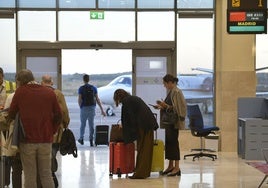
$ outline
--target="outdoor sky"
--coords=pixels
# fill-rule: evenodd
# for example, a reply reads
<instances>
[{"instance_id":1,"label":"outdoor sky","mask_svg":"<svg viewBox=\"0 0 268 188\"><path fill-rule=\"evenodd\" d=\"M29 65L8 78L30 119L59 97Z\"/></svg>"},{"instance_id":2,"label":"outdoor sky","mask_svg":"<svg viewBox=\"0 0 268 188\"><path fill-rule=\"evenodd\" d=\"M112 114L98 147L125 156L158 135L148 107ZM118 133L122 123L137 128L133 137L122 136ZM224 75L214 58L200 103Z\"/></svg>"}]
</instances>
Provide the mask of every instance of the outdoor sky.
<instances>
[{"instance_id":1,"label":"outdoor sky","mask_svg":"<svg viewBox=\"0 0 268 188\"><path fill-rule=\"evenodd\" d=\"M124 72L131 72L132 70L131 66L132 62L132 50L62 50L62 70L63 74L83 73L94 74L102 73L103 74L115 73Z\"/></svg>"}]
</instances>

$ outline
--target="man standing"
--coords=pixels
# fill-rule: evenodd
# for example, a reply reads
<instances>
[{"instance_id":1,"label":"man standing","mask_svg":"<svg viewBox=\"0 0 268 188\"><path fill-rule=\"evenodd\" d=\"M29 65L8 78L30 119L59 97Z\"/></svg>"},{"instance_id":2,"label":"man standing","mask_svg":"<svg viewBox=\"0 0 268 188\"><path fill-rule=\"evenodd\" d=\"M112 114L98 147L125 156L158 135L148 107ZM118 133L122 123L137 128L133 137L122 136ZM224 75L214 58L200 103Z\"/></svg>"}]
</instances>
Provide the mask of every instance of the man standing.
<instances>
[{"instance_id":1,"label":"man standing","mask_svg":"<svg viewBox=\"0 0 268 188\"><path fill-rule=\"evenodd\" d=\"M20 86L15 93L10 106L8 118L15 119L16 114L19 114L22 126L24 130L25 136L24 140L20 141L19 148L24 174L24 187L37 188L37 172L40 176L42 187L49 188L54 188L54 184L51 171L51 157L53 136L57 131L62 121L62 113L55 94L51 89L40 85L34 81L34 77L31 71L27 69L23 69L16 74L16 80Z\"/></svg>"},{"instance_id":2,"label":"man standing","mask_svg":"<svg viewBox=\"0 0 268 188\"><path fill-rule=\"evenodd\" d=\"M94 119L95 115L96 103L98 104L101 110L102 115L106 117L106 115L105 111L104 111L97 93L97 88L89 83L89 75L85 74L83 77L84 85L79 88L78 91L78 104L80 108L80 119L81 123L80 130L80 136L78 140L78 141L82 146L84 143L84 136L86 124L87 119L88 120L89 130L89 139L91 148L93 146L94 128Z\"/></svg>"},{"instance_id":3,"label":"man standing","mask_svg":"<svg viewBox=\"0 0 268 188\"><path fill-rule=\"evenodd\" d=\"M41 85L45 86L49 88L55 92L58 102L62 111L63 116L62 121L60 127L57 132L54 136L53 138L52 151L52 173L55 185L55 187L58 187L58 183L57 178L55 173L57 170L57 161L56 157L57 153L59 150L59 143L60 143L63 130L63 129L68 127L70 120L69 113L65 99L65 98L62 92L58 89L53 88L53 81L51 76L49 75L43 75L42 78Z\"/></svg>"},{"instance_id":4,"label":"man standing","mask_svg":"<svg viewBox=\"0 0 268 188\"><path fill-rule=\"evenodd\" d=\"M16 87L16 86L15 82L7 81L9 80L4 80L4 72L2 68L0 66L0 110L3 110L6 102L7 96L15 91ZM3 186L7 185L7 187L10 183L10 175L11 165L10 165L12 157L8 156L4 153L2 149L1 150L1 154L2 166L4 163L4 170L5 172L3 176L4 178L2 179L1 177L0 182L0 186L4 185ZM1 181L4 180L3 182Z\"/></svg>"}]
</instances>

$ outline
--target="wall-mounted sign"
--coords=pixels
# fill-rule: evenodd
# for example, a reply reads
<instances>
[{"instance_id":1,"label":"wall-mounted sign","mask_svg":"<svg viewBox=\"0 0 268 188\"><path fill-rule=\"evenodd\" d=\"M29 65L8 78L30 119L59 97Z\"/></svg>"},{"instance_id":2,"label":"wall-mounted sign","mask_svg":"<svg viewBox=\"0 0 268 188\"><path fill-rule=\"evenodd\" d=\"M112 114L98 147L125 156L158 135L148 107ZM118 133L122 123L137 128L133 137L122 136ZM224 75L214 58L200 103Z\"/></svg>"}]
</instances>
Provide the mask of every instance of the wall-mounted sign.
<instances>
[{"instance_id":1,"label":"wall-mounted sign","mask_svg":"<svg viewBox=\"0 0 268 188\"><path fill-rule=\"evenodd\" d=\"M104 18L104 11L90 11L90 19L101 20L105 19Z\"/></svg>"},{"instance_id":2,"label":"wall-mounted sign","mask_svg":"<svg viewBox=\"0 0 268 188\"><path fill-rule=\"evenodd\" d=\"M267 0L228 0L227 21L227 32L230 34L262 34L267 33Z\"/></svg>"}]
</instances>

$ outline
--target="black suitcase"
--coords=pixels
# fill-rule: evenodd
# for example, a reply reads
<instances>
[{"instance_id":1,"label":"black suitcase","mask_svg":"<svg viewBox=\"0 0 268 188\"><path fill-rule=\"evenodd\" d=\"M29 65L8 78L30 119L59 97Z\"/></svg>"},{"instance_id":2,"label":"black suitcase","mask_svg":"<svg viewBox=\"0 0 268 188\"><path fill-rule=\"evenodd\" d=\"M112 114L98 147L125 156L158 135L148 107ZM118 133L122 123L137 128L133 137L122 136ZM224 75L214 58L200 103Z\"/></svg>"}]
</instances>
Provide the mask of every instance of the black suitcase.
<instances>
[{"instance_id":1,"label":"black suitcase","mask_svg":"<svg viewBox=\"0 0 268 188\"><path fill-rule=\"evenodd\" d=\"M109 126L107 125L97 125L95 131L95 146L100 145L105 145L109 146Z\"/></svg>"}]
</instances>

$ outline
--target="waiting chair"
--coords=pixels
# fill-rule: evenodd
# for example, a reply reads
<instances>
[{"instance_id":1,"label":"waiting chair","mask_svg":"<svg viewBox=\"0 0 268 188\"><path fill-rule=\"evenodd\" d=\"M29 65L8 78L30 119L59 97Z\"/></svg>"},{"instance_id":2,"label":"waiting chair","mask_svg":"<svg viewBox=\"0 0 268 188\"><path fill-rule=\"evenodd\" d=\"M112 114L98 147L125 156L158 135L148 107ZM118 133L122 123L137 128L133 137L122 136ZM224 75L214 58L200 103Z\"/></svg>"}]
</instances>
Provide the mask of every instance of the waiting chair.
<instances>
[{"instance_id":1,"label":"waiting chair","mask_svg":"<svg viewBox=\"0 0 268 188\"><path fill-rule=\"evenodd\" d=\"M192 105L187 105L187 116L189 119L189 126L191 130L192 135L196 137L200 137L200 142L201 148L197 149L191 149L191 151L200 151L197 153L195 153L184 155L184 158L192 156L194 162L195 158L206 157L212 158L213 162L216 158L217 160L217 155L209 153L203 153L206 152L215 152L214 150L208 149L204 149L203 145L203 138L209 135L210 134L214 134L216 133L214 132L219 130L219 127L213 126L205 126L203 121L203 117L200 110L199 106L196 104Z\"/></svg>"}]
</instances>

